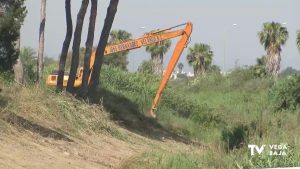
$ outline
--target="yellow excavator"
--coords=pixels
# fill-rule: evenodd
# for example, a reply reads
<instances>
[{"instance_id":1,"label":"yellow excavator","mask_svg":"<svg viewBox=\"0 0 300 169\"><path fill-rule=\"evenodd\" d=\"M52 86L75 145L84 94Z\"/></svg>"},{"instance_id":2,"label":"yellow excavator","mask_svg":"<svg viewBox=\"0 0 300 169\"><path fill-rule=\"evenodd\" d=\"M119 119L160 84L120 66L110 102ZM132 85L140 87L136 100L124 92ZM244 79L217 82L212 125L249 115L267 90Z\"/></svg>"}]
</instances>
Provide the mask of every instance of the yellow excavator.
<instances>
[{"instance_id":1,"label":"yellow excavator","mask_svg":"<svg viewBox=\"0 0 300 169\"><path fill-rule=\"evenodd\" d=\"M190 39L190 34L191 36L193 26L191 22L186 23L182 24L152 32L144 34L143 36L135 39L115 44L107 45L104 52L104 55L107 56L114 53L121 52L138 48L161 42L161 41L181 36L181 39L177 43L162 79L159 87L156 93L156 95L152 103L149 113L150 116L156 118L155 110L164 89L183 51L186 47ZM46 84L50 86L56 86L57 82L58 74L56 73L51 73L47 78ZM78 72L76 76L76 81L75 79L74 87L80 87L82 83L83 67L81 67ZM95 51L91 54L90 65L90 70L89 72L92 72L94 64L95 58ZM63 86L66 88L69 76L64 74ZM173 29L181 26L185 26L185 29L173 30ZM88 83L90 82L91 74L90 73Z\"/></svg>"}]
</instances>

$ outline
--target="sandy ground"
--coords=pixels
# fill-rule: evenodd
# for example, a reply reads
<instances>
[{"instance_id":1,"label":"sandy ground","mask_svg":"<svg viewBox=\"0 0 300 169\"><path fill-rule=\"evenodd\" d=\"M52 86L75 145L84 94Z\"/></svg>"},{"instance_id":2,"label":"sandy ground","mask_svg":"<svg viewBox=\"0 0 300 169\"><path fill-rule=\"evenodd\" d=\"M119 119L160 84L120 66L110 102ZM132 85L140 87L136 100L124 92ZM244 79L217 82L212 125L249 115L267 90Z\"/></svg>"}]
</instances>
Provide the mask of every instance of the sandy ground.
<instances>
[{"instance_id":1,"label":"sandy ground","mask_svg":"<svg viewBox=\"0 0 300 169\"><path fill-rule=\"evenodd\" d=\"M0 134L0 169L78 169L110 169L119 168L122 162L134 155L157 148L175 151L194 151L196 147L171 140L165 140L161 141L149 139L128 131L123 131L128 133L132 139L131 141L124 141L105 135L89 135L83 136L84 140L72 139L73 141L56 140L52 138L43 137L37 133L33 133L30 131L27 130L23 131L15 131L9 134Z\"/></svg>"},{"instance_id":2,"label":"sandy ground","mask_svg":"<svg viewBox=\"0 0 300 169\"><path fill-rule=\"evenodd\" d=\"M125 142L104 135L100 137L92 137L94 136L86 137L86 141L78 140L71 142L56 140L49 138L45 138L33 133L27 132L17 133L10 135L0 135L0 168L7 169L15 168L16 169L51 169L55 168L60 169L84 169L117 168L121 161L131 156L136 153L143 151L141 146L129 144Z\"/></svg>"}]
</instances>

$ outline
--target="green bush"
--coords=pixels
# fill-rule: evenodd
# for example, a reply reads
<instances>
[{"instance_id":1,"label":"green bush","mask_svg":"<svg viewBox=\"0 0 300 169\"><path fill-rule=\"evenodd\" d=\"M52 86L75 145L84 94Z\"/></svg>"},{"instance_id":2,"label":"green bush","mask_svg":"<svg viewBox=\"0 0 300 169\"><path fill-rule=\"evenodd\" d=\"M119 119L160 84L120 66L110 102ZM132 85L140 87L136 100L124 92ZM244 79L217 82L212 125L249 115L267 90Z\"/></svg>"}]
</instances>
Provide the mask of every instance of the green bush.
<instances>
[{"instance_id":1,"label":"green bush","mask_svg":"<svg viewBox=\"0 0 300 169\"><path fill-rule=\"evenodd\" d=\"M233 70L227 77L229 81L229 85L230 89L234 89L232 90L239 89L243 89L245 83L246 83L251 80L256 78L256 77L252 69L248 68L238 68L234 70Z\"/></svg>"},{"instance_id":2,"label":"green bush","mask_svg":"<svg viewBox=\"0 0 300 169\"><path fill-rule=\"evenodd\" d=\"M273 85L269 91L269 100L272 106L276 111L285 110L294 110L299 106L300 102L300 74L294 74L278 81Z\"/></svg>"},{"instance_id":3,"label":"green bush","mask_svg":"<svg viewBox=\"0 0 300 169\"><path fill-rule=\"evenodd\" d=\"M138 72L143 73L149 74L153 74L154 72L154 70L152 70L153 64L152 66L152 61L150 60L146 60L148 61L143 61L142 63L138 68Z\"/></svg>"},{"instance_id":4,"label":"green bush","mask_svg":"<svg viewBox=\"0 0 300 169\"><path fill-rule=\"evenodd\" d=\"M248 142L248 132L249 128L247 126L243 125L239 125L231 129L224 129L222 132L222 140L225 144L224 146L226 150L231 150L235 148L240 148Z\"/></svg>"},{"instance_id":5,"label":"green bush","mask_svg":"<svg viewBox=\"0 0 300 169\"><path fill-rule=\"evenodd\" d=\"M162 151L152 151L143 153L138 156L134 156L129 159L126 161L124 161L120 168L123 169L135 169L139 168L144 169L193 169L206 168L201 160L201 158L197 157L201 155L182 153L173 153L164 151L160 150Z\"/></svg>"},{"instance_id":6,"label":"green bush","mask_svg":"<svg viewBox=\"0 0 300 169\"><path fill-rule=\"evenodd\" d=\"M5 72L0 72L0 81L6 83L10 83L14 81L14 76L12 72L7 71Z\"/></svg>"},{"instance_id":7,"label":"green bush","mask_svg":"<svg viewBox=\"0 0 300 169\"><path fill-rule=\"evenodd\" d=\"M36 68L36 53L33 48L27 47L25 47L21 49L20 54L20 58L23 65L24 75L25 81L30 84L34 83L36 79L37 75Z\"/></svg>"}]
</instances>

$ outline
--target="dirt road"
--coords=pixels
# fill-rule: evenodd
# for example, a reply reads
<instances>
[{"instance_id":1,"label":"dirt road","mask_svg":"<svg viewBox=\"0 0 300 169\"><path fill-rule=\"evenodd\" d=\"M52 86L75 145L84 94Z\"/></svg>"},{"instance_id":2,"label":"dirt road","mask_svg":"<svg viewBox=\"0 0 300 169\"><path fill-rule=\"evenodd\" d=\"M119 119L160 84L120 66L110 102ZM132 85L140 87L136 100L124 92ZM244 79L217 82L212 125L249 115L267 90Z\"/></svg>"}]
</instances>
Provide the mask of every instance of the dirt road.
<instances>
[{"instance_id":1,"label":"dirt road","mask_svg":"<svg viewBox=\"0 0 300 169\"><path fill-rule=\"evenodd\" d=\"M34 133L26 132L20 133L19 132L12 134L0 136L0 168L33 169L51 169L56 168L63 169L76 168L81 169L117 168L122 160L128 158L134 154L145 150L141 146L129 144L114 138L103 135L100 137L96 137L92 136L86 137L84 141L80 140L75 140L72 142L51 139L42 137Z\"/></svg>"}]
</instances>

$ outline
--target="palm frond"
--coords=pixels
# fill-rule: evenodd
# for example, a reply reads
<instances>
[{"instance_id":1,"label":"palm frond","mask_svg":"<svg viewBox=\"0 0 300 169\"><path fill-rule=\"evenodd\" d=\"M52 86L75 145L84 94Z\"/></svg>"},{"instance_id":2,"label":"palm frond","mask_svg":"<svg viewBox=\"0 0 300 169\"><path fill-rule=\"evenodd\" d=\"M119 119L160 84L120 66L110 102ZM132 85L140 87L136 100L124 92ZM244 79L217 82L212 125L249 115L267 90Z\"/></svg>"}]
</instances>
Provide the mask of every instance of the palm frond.
<instances>
[{"instance_id":1,"label":"palm frond","mask_svg":"<svg viewBox=\"0 0 300 169\"><path fill-rule=\"evenodd\" d=\"M211 65L213 56L213 52L210 47L209 45L202 43L197 43L193 46L189 48L189 52L187 56L187 60L189 64L190 65L197 69L197 70L202 69L206 69Z\"/></svg>"}]
</instances>

